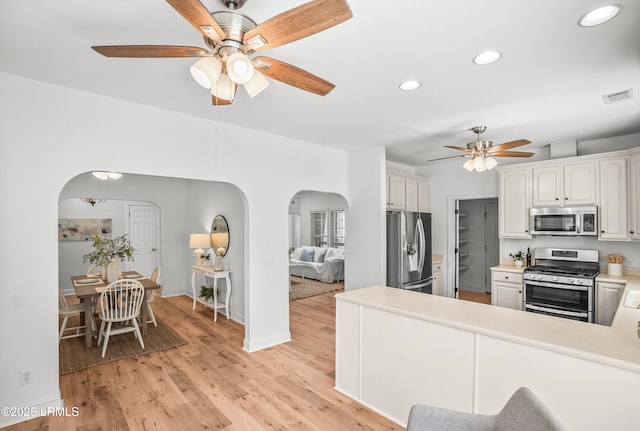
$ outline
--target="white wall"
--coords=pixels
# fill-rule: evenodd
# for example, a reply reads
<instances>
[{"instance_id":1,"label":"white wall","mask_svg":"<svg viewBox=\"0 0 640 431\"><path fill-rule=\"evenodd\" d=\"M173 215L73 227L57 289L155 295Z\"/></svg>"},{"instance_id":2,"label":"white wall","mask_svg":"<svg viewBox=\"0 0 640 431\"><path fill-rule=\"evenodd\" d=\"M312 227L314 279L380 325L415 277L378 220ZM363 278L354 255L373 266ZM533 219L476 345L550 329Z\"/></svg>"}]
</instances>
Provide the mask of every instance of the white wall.
<instances>
[{"instance_id":1,"label":"white wall","mask_svg":"<svg viewBox=\"0 0 640 431\"><path fill-rule=\"evenodd\" d=\"M4 346L0 365L0 406L59 405L58 377L57 309L58 259L57 226L59 197L66 184L77 175L94 170L112 171L153 176L230 183L240 190L244 216L244 255L233 259L243 259L245 292L245 349L251 351L287 341L290 337L288 319L288 257L282 251L288 247L287 212L290 197L300 190L316 190L344 195L355 215L367 221L350 224L350 254L362 257L347 266L355 287L381 283L380 273L369 268L383 268L382 224L384 211L384 150L358 152L358 158L342 151L127 102L0 73L0 193L1 209L0 284L0 344ZM191 201L185 196L165 205L155 198L148 198L162 208L162 225L180 225L179 219L185 220ZM181 247L165 252L186 270L191 256ZM185 231L165 232L164 241L177 244L184 240ZM25 369L32 370L33 384L19 386L19 372ZM175 283L183 283L187 275L185 270ZM0 427L12 419L1 418ZM332 166L331 175L326 175L326 166ZM33 278L35 261L38 279Z\"/></svg>"}]
</instances>

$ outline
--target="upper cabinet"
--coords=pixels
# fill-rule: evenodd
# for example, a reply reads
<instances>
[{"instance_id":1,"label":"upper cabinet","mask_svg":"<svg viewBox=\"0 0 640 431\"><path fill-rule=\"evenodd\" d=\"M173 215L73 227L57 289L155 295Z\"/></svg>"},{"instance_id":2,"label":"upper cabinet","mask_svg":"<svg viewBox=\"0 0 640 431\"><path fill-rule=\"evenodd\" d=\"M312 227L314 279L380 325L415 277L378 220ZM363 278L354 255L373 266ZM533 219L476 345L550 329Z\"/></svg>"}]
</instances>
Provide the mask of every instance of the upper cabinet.
<instances>
[{"instance_id":1,"label":"upper cabinet","mask_svg":"<svg viewBox=\"0 0 640 431\"><path fill-rule=\"evenodd\" d=\"M525 168L520 168L499 173L499 237L522 238L530 238L529 225L529 210L531 206L531 169Z\"/></svg>"},{"instance_id":2,"label":"upper cabinet","mask_svg":"<svg viewBox=\"0 0 640 431\"><path fill-rule=\"evenodd\" d=\"M387 172L386 178L387 198L387 210L403 210L415 212L429 212L429 179L426 177L415 176L393 172Z\"/></svg>"},{"instance_id":3,"label":"upper cabinet","mask_svg":"<svg viewBox=\"0 0 640 431\"><path fill-rule=\"evenodd\" d=\"M640 148L631 152L629 165L630 169L629 175L630 181L630 216L629 218L630 238L636 240L640 240Z\"/></svg>"},{"instance_id":4,"label":"upper cabinet","mask_svg":"<svg viewBox=\"0 0 640 431\"><path fill-rule=\"evenodd\" d=\"M609 159L604 159L599 161L600 205L600 218L599 222L600 232L600 239L607 240L625 240L629 239L628 217L628 186L627 188L628 176L627 170L628 156Z\"/></svg>"},{"instance_id":5,"label":"upper cabinet","mask_svg":"<svg viewBox=\"0 0 640 431\"><path fill-rule=\"evenodd\" d=\"M549 165L533 168L533 206L564 206L596 204L596 165L594 161L581 163L561 164Z\"/></svg>"},{"instance_id":6,"label":"upper cabinet","mask_svg":"<svg viewBox=\"0 0 640 431\"><path fill-rule=\"evenodd\" d=\"M599 240L640 240L640 147L634 149L566 158L554 160L525 163L497 168L499 175L499 218L500 238L530 238L529 215L531 207L550 207L596 205L599 210Z\"/></svg>"}]
</instances>

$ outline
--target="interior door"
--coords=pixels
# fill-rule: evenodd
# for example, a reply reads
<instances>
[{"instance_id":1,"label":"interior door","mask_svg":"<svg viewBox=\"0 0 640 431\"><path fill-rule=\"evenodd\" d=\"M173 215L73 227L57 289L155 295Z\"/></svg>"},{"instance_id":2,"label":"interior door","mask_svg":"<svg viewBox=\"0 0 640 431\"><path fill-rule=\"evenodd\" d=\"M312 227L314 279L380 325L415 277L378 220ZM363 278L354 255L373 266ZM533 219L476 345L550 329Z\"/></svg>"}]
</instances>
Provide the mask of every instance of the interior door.
<instances>
[{"instance_id":1,"label":"interior door","mask_svg":"<svg viewBox=\"0 0 640 431\"><path fill-rule=\"evenodd\" d=\"M157 207L154 205L129 205L129 238L133 247L135 248L134 261L129 263L129 270L136 271L144 275L149 276L157 265L158 259L158 251L156 233Z\"/></svg>"}]
</instances>

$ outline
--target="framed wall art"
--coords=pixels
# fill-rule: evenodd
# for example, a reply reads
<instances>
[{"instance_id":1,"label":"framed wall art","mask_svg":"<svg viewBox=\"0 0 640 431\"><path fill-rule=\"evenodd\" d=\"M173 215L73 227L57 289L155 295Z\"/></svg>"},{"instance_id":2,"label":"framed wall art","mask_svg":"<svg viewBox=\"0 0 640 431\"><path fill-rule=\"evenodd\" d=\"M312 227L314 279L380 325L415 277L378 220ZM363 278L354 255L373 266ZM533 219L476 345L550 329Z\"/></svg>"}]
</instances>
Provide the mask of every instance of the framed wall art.
<instances>
[{"instance_id":1,"label":"framed wall art","mask_svg":"<svg viewBox=\"0 0 640 431\"><path fill-rule=\"evenodd\" d=\"M112 218L59 218L58 225L58 238L59 242L66 241L93 241L95 235L103 239L112 237Z\"/></svg>"}]
</instances>

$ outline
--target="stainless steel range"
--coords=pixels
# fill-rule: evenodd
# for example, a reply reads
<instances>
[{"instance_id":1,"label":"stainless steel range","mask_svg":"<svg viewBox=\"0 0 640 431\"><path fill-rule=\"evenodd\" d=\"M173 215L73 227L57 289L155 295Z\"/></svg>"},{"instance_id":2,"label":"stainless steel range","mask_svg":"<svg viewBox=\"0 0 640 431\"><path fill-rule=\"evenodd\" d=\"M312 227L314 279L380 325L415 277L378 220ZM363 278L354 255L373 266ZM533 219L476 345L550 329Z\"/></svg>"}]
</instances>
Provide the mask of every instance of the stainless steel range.
<instances>
[{"instance_id":1,"label":"stainless steel range","mask_svg":"<svg viewBox=\"0 0 640 431\"><path fill-rule=\"evenodd\" d=\"M599 250L584 250L545 248L535 248L533 254L535 261L535 265L526 268L523 275L524 283L523 307L526 311L594 323L595 319L595 279L599 272Z\"/></svg>"}]
</instances>

